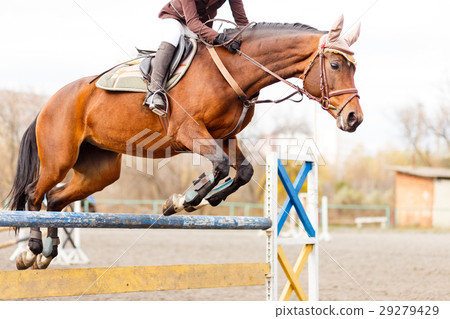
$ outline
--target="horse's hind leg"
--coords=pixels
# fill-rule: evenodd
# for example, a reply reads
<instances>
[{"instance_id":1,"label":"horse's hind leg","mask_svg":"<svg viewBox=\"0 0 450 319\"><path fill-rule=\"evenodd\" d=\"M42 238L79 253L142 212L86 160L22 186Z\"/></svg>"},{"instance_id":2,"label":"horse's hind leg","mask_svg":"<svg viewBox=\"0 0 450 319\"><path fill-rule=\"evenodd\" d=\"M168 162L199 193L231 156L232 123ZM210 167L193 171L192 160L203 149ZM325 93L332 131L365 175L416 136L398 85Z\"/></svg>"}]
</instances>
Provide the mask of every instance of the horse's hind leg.
<instances>
[{"instance_id":1,"label":"horse's hind leg","mask_svg":"<svg viewBox=\"0 0 450 319\"><path fill-rule=\"evenodd\" d=\"M63 180L70 168L55 170L49 169L44 165L42 165L40 175L37 181L29 185L27 189L28 198L27 209L33 211L37 211L41 209L42 202L46 193L58 183ZM30 231L30 239L28 243L28 250L19 255L16 262L16 267L20 270L27 269L35 263L36 257L42 253L43 249L42 235L39 227L32 227ZM57 239L57 232L56 233L49 228L48 237L55 237L55 242Z\"/></svg>"},{"instance_id":2,"label":"horse's hind leg","mask_svg":"<svg viewBox=\"0 0 450 319\"><path fill-rule=\"evenodd\" d=\"M63 187L52 190L48 195L48 209L54 211L60 211L72 202L84 199L90 195L103 189L114 182L120 177L121 159L121 154L101 149L94 146L88 143L83 143L80 148L80 153L77 161L73 168L74 174L71 180Z\"/></svg>"},{"instance_id":3,"label":"horse's hind leg","mask_svg":"<svg viewBox=\"0 0 450 319\"><path fill-rule=\"evenodd\" d=\"M48 208L49 211L60 211L74 201L81 200L94 193L103 189L114 182L120 177L121 155L116 153L100 149L87 143L83 143L80 148L78 159L73 168L74 174L71 180L66 184L60 187L53 189L47 194ZM42 269L47 268L51 261L58 254L57 247L59 242L54 240L57 236L57 228L49 228L49 232L47 242L48 245L52 245L47 248L51 253L49 256L39 255L33 268Z\"/></svg>"},{"instance_id":4,"label":"horse's hind leg","mask_svg":"<svg viewBox=\"0 0 450 319\"><path fill-rule=\"evenodd\" d=\"M32 265L32 269L46 269L49 265L52 260L58 255L58 250L57 248L60 242L58 235L58 228L52 227L48 227L47 232L47 237L43 242L42 239L39 240L40 248L39 250L34 249L34 250L31 249L32 245L32 240L36 241L31 234L32 232L36 232L40 228L35 228L31 230L30 237L29 245L30 249L35 255L34 261ZM51 208L48 204L48 194L56 189L61 190L59 189L65 188L66 185L65 185L54 188L47 193L47 211L59 211ZM39 237L41 237L40 230L39 232ZM28 262L28 264L31 260L31 257ZM21 261L25 260L23 257ZM18 260L18 266L19 264L19 258Z\"/></svg>"},{"instance_id":5,"label":"horse's hind leg","mask_svg":"<svg viewBox=\"0 0 450 319\"><path fill-rule=\"evenodd\" d=\"M73 134L73 130L69 131L58 130L57 125L45 125L49 119L43 110L37 121L36 132L37 145L39 150L40 170L37 180L27 186L25 191L27 199L27 209L33 211L40 211L44 197L48 192L64 179L66 175L76 162L79 151L79 145L76 138ZM30 232L30 239L28 243L28 250L18 256L16 266L19 270L28 268L35 263L37 256L43 252L43 245L39 227L33 227ZM49 237L57 241L57 234L55 230L49 229ZM55 155L55 149L59 150Z\"/></svg>"},{"instance_id":6,"label":"horse's hind leg","mask_svg":"<svg viewBox=\"0 0 450 319\"><path fill-rule=\"evenodd\" d=\"M121 155L113 152L102 150L87 143L83 143L80 148L78 159L73 168L74 174L70 182L60 187L54 188L47 194L48 206L48 211L60 211L65 207L74 201L81 200L85 198L93 193L101 190L115 181L120 177ZM59 241L57 238L57 228L49 228L46 247L49 253L39 255L32 268L43 269L47 268L51 261L58 253L57 249Z\"/></svg>"},{"instance_id":7,"label":"horse's hind leg","mask_svg":"<svg viewBox=\"0 0 450 319\"><path fill-rule=\"evenodd\" d=\"M60 242L58 235L58 228L48 227L47 237L43 244L43 249L41 254L38 254L32 268L35 269L46 269L49 265L52 260L56 257L58 253L57 248Z\"/></svg>"}]
</instances>

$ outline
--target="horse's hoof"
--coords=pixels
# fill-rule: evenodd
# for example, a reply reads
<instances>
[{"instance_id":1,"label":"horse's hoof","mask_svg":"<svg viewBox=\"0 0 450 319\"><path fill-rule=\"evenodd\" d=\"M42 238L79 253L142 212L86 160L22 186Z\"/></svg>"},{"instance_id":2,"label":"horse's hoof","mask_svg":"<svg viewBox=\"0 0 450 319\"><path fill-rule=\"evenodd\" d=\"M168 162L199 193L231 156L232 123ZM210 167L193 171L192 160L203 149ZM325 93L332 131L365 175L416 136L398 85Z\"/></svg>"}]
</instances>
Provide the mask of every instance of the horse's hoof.
<instances>
[{"instance_id":1,"label":"horse's hoof","mask_svg":"<svg viewBox=\"0 0 450 319\"><path fill-rule=\"evenodd\" d=\"M186 208L185 206L185 211L189 213L193 212L197 210L194 206L187 206Z\"/></svg>"},{"instance_id":2,"label":"horse's hoof","mask_svg":"<svg viewBox=\"0 0 450 319\"><path fill-rule=\"evenodd\" d=\"M164 206L163 209L163 215L165 216L169 216L175 214L176 212L173 208L173 206L167 206L169 207Z\"/></svg>"},{"instance_id":3,"label":"horse's hoof","mask_svg":"<svg viewBox=\"0 0 450 319\"><path fill-rule=\"evenodd\" d=\"M34 253L34 255L39 255L41 252L42 254L43 247L43 243L41 239L34 238L30 238L28 242L28 246L30 250L30 251Z\"/></svg>"},{"instance_id":4,"label":"horse's hoof","mask_svg":"<svg viewBox=\"0 0 450 319\"><path fill-rule=\"evenodd\" d=\"M214 195L207 199L207 200L212 207L218 206L224 199L225 201L225 199L218 197L220 196L214 196Z\"/></svg>"},{"instance_id":5,"label":"horse's hoof","mask_svg":"<svg viewBox=\"0 0 450 319\"><path fill-rule=\"evenodd\" d=\"M43 255L41 254L37 256L33 265L32 269L47 269L47 268L52 260L53 258L52 256L46 257Z\"/></svg>"},{"instance_id":6,"label":"horse's hoof","mask_svg":"<svg viewBox=\"0 0 450 319\"><path fill-rule=\"evenodd\" d=\"M50 256L52 254L53 248L53 242L51 237L47 237L43 242L43 246L42 255L44 255L46 257Z\"/></svg>"},{"instance_id":7,"label":"horse's hoof","mask_svg":"<svg viewBox=\"0 0 450 319\"><path fill-rule=\"evenodd\" d=\"M166 201L163 206L162 211L163 209L163 215L168 216L172 215L183 210L183 204L184 200L183 195L177 194L172 194Z\"/></svg>"},{"instance_id":8,"label":"horse's hoof","mask_svg":"<svg viewBox=\"0 0 450 319\"><path fill-rule=\"evenodd\" d=\"M204 199L200 202L200 204L196 206L184 206L184 210L189 213L193 212L199 209L208 205L209 205L208 201Z\"/></svg>"},{"instance_id":9,"label":"horse's hoof","mask_svg":"<svg viewBox=\"0 0 450 319\"><path fill-rule=\"evenodd\" d=\"M33 265L35 263L36 257L31 251L28 250L23 252L17 257L16 262L16 268L19 270L23 270L27 269Z\"/></svg>"}]
</instances>

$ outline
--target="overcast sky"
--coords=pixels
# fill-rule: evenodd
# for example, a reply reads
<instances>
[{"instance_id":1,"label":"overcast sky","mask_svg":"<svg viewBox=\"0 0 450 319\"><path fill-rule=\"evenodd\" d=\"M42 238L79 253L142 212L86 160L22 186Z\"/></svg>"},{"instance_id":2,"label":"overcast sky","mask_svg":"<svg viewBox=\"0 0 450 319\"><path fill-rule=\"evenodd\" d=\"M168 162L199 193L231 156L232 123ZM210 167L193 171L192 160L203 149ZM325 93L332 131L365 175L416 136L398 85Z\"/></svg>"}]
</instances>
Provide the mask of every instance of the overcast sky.
<instances>
[{"instance_id":1,"label":"overcast sky","mask_svg":"<svg viewBox=\"0 0 450 319\"><path fill-rule=\"evenodd\" d=\"M318 139L319 147L326 158L333 158L338 148L341 153L346 153L359 143L363 143L368 151L373 152L387 144L401 148L399 132L395 127L395 113L399 108L419 102L424 103L430 114L439 101L440 89L449 85L450 57L450 21L447 17L450 5L447 1L443 1L333 0L243 0L250 21L285 22L302 22L327 31L341 12L345 17L344 31L361 21L362 27L360 39L353 47L358 65L355 79L365 116L364 121L355 133L338 132L334 120L313 102L297 104L286 103L280 105L258 106L254 122L247 130L268 130L276 117L281 124L284 120L313 122L314 108L318 109ZM152 29L159 11L168 0L132 0L124 1L102 0L27 0L23 1L2 1L0 9L0 89L10 89L50 95L66 84L78 78L99 73L111 66L135 56L134 46L156 48L158 43L154 40L159 31ZM278 98L286 89L280 84L262 91L262 98ZM220 9L218 17L231 18L228 4Z\"/></svg>"}]
</instances>

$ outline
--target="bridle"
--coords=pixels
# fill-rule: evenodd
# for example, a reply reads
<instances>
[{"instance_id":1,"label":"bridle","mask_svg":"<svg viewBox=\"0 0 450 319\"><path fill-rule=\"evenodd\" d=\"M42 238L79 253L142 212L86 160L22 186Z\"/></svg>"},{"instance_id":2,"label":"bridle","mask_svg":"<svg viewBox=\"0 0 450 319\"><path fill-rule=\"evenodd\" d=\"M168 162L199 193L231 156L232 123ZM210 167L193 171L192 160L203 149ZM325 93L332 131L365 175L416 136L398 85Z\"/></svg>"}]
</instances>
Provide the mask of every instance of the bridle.
<instances>
[{"instance_id":1,"label":"bridle","mask_svg":"<svg viewBox=\"0 0 450 319\"><path fill-rule=\"evenodd\" d=\"M305 81L307 76L314 65L317 59L319 59L320 66L320 85L321 97L319 98L310 94L306 89L299 88L307 97L320 103L324 110L329 110L331 109L336 111L336 116L338 117L351 100L355 97L359 99L360 97L356 88L351 88L336 90L330 92L329 89L326 70L325 63L325 52L328 52L341 55L350 63L356 66L356 63L345 53L339 50L326 48L325 43L319 47L319 49L310 63L303 75L303 81ZM336 96L342 95L344 94L352 94L342 105L338 107L330 103L330 98Z\"/></svg>"},{"instance_id":2,"label":"bridle","mask_svg":"<svg viewBox=\"0 0 450 319\"><path fill-rule=\"evenodd\" d=\"M284 79L241 51L236 50L239 55L243 57L267 73L296 90L297 91L279 100L257 100L257 98L250 100L246 96L236 83L232 84L229 82L235 82L231 75L225 76L228 82L233 88L243 102L244 106L250 107L258 103L279 103L289 99L296 94L305 95L310 99L318 102L324 110L332 110L336 111L336 117L339 117L343 110L350 102L355 97L359 99L360 97L356 88L351 88L329 91L325 62L325 52L328 52L341 55L350 63L356 66L356 62L344 52L336 49L328 48L324 42L319 48L317 52L309 64L309 66L303 74L303 84L318 58L320 65L320 85L321 97L319 98L311 94L305 89L295 85ZM244 27L239 27L236 23L222 19L211 19L202 24L202 29L208 23L218 21L229 23L234 25L239 31L225 43L218 45L212 45L208 43L200 37L200 39L211 52L215 51L210 49L219 46L224 46L229 44L240 37L242 33L256 23L252 22ZM340 106L335 106L330 102L330 98L344 94L353 94ZM216 65L220 64L218 56L215 60ZM223 66L218 68L223 72L226 68ZM295 102L301 102L303 98L299 100L292 100Z\"/></svg>"},{"instance_id":3,"label":"bridle","mask_svg":"<svg viewBox=\"0 0 450 319\"><path fill-rule=\"evenodd\" d=\"M238 54L242 56L263 70L297 91L283 100L283 101L295 94L306 95L309 99L317 101L321 105L324 110L336 110L336 117L338 117L351 100L356 97L360 99L357 88L351 88L336 90L330 92L329 89L325 64L325 52L329 52L341 55L350 63L357 65L346 53L338 50L326 48L325 44L320 46L317 52L311 61L307 69L303 74L303 81L305 81L307 76L318 59L320 64L320 86L321 96L320 98L313 95L306 90L295 85L284 79L241 51L237 50ZM353 94L340 106L335 106L330 102L330 98L336 96L342 95L344 94ZM264 103L267 101L257 101L257 103Z\"/></svg>"},{"instance_id":4,"label":"bridle","mask_svg":"<svg viewBox=\"0 0 450 319\"><path fill-rule=\"evenodd\" d=\"M236 39L248 28L255 23L253 22L240 29L238 33L225 43L218 45L212 45L208 43L200 37L200 40L204 43L212 58L222 75L238 96L243 103L243 109L236 125L233 130L220 138L225 139L237 133L242 125L249 109L260 103L279 103L287 100L296 94L301 94L301 100L291 100L300 103L303 99L304 94L310 99L314 100L321 104L322 108L326 110L336 110L335 116L338 118L343 110L355 96L360 99L357 88L352 88L330 91L329 90L325 65L325 52L329 52L341 55L350 63L356 65L355 61L349 57L346 53L335 49L327 48L325 44L321 45L303 75L303 83L318 59L320 64L320 84L321 98L317 97L311 94L305 89L291 83L269 69L241 51L236 49L237 54L243 57L267 73L294 89L295 91L287 96L278 100L258 100L258 94L250 100L223 64L215 49L216 46L224 46L229 44ZM337 107L330 103L330 98L336 96L344 94L352 94L341 106ZM217 21L232 22L225 20L217 19L213 19L208 21Z\"/></svg>"}]
</instances>

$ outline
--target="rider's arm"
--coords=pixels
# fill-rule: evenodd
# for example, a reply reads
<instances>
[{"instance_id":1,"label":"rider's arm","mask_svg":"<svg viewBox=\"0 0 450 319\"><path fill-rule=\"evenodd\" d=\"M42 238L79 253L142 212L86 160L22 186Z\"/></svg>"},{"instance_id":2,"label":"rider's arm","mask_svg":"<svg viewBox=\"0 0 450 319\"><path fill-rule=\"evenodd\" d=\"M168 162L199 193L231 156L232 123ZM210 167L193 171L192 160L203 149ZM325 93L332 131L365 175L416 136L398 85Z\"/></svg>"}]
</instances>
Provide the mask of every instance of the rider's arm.
<instances>
[{"instance_id":1,"label":"rider's arm","mask_svg":"<svg viewBox=\"0 0 450 319\"><path fill-rule=\"evenodd\" d=\"M219 33L207 26L202 27L204 26L200 19L195 2L194 0L181 0L182 5L186 23L189 29L193 32L205 38L208 42L212 43L218 34Z\"/></svg>"},{"instance_id":2,"label":"rider's arm","mask_svg":"<svg viewBox=\"0 0 450 319\"><path fill-rule=\"evenodd\" d=\"M245 26L249 23L245 12L242 0L229 0L230 5L234 19L237 25L241 26Z\"/></svg>"}]
</instances>

